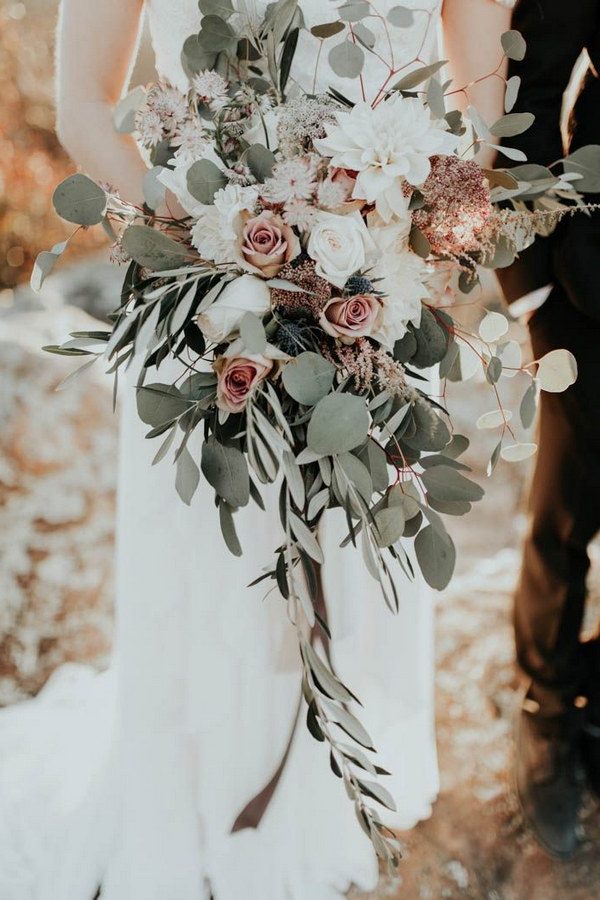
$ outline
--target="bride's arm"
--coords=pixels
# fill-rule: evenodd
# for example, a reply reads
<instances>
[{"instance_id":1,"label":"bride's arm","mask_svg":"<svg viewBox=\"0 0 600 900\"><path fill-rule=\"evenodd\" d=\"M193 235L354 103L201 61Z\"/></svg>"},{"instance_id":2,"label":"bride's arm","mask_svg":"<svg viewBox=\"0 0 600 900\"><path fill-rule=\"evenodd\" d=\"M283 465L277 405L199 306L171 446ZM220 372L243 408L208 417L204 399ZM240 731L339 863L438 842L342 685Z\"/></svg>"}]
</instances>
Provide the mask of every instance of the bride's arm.
<instances>
[{"instance_id":1,"label":"bride's arm","mask_svg":"<svg viewBox=\"0 0 600 900\"><path fill-rule=\"evenodd\" d=\"M470 105L474 106L489 123L496 121L503 113L505 86L502 78L490 77L475 84L471 83L495 69L503 56L499 37L511 27L511 8L493 0L444 0L442 15L445 47L454 81L453 90L469 85L468 94L454 94L457 106L463 109ZM494 155L493 151L483 149L478 156L478 161L484 165L490 164ZM498 71L503 77L506 73L506 63Z\"/></svg>"},{"instance_id":2,"label":"bride's arm","mask_svg":"<svg viewBox=\"0 0 600 900\"><path fill-rule=\"evenodd\" d=\"M112 121L112 111L120 96L129 74L137 43L143 0L62 0L58 36L57 75L57 132L64 147L78 165L93 178L110 183L119 189L123 198L136 203L141 202L141 178L146 169L133 139L128 135L117 134Z\"/></svg>"}]
</instances>

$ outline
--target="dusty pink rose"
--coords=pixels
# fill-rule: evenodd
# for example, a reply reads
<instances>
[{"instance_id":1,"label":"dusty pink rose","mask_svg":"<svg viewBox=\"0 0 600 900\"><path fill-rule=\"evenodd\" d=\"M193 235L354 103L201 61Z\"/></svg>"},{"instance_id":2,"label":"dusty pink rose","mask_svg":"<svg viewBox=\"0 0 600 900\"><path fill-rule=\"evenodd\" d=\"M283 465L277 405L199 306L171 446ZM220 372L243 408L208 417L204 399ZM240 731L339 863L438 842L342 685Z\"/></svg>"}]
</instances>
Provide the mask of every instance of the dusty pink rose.
<instances>
[{"instance_id":1,"label":"dusty pink rose","mask_svg":"<svg viewBox=\"0 0 600 900\"><path fill-rule=\"evenodd\" d=\"M371 335L379 326L382 314L382 302L377 296L370 294L361 294L346 298L333 297L324 307L320 317L320 324L325 332L345 343L352 343L356 338Z\"/></svg>"},{"instance_id":2,"label":"dusty pink rose","mask_svg":"<svg viewBox=\"0 0 600 900\"><path fill-rule=\"evenodd\" d=\"M221 409L234 413L242 411L248 398L258 384L265 379L273 367L273 361L261 356L256 358L240 357L222 357L217 358L214 367L218 375L217 386L217 406Z\"/></svg>"},{"instance_id":3,"label":"dusty pink rose","mask_svg":"<svg viewBox=\"0 0 600 900\"><path fill-rule=\"evenodd\" d=\"M246 219L242 232L240 250L244 261L249 269L267 278L274 277L283 265L289 262L299 254L300 248L299 240L291 228L276 214L268 210L256 216L251 216Z\"/></svg>"}]
</instances>

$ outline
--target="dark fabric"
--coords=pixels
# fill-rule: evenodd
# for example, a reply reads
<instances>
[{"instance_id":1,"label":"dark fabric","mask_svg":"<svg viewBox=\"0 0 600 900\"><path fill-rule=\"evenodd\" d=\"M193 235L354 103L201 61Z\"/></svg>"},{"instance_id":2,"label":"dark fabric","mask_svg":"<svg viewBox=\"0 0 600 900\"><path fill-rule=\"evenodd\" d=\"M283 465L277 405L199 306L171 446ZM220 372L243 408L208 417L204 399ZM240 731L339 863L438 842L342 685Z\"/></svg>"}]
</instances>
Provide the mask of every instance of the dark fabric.
<instances>
[{"instance_id":1,"label":"dark fabric","mask_svg":"<svg viewBox=\"0 0 600 900\"><path fill-rule=\"evenodd\" d=\"M598 367L600 340L600 323L592 322L569 303L562 288L556 287L543 307L535 314L530 323L533 350L537 358L558 347L568 348L578 360L579 379L564 395L542 392L539 431L539 450L531 494L531 529L526 543L522 572L515 605L515 626L518 658L521 666L539 685L559 691L566 698L579 692L587 670L579 639L586 594L586 577L589 569L588 544L600 528L600 376Z\"/></svg>"},{"instance_id":2,"label":"dark fabric","mask_svg":"<svg viewBox=\"0 0 600 900\"><path fill-rule=\"evenodd\" d=\"M529 162L548 165L562 158L566 151L591 143L600 143L600 81L595 73L600 67L600 0L519 0L513 16L513 27L523 34L527 42L527 54L522 62L510 61L509 76L517 75L523 80L514 112L532 112L535 116L534 126L522 135L507 139L506 143L523 151ZM554 281L559 269L561 279L574 278L571 301L600 318L600 305L595 294L588 289L595 280L595 254L600 251L600 234L595 221L589 230L586 217L580 216L567 220L549 239L540 239L509 268L497 273L507 301L512 302L525 294ZM592 65L571 117L571 130L568 147L563 147L561 124L563 97L577 60L584 49L588 50ZM506 159L499 158L499 164L506 165Z\"/></svg>"},{"instance_id":3,"label":"dark fabric","mask_svg":"<svg viewBox=\"0 0 600 900\"><path fill-rule=\"evenodd\" d=\"M518 661L533 683L533 694L544 705L569 704L577 693L600 693L600 684L589 661L599 657L600 644L581 645L580 632L586 600L586 578L589 568L588 545L600 528L600 218L581 214L563 221L552 237L539 241L507 270L498 274L509 302L538 287L553 283L551 297L529 322L535 358L562 346L574 353L580 371L576 384L563 394L542 393L539 432L539 449L530 500L531 526L526 542L520 581L515 600L514 620ZM518 74L523 80L516 111L533 111L537 120L530 131L508 142L526 152L529 161L547 165L586 143L600 143L600 81L595 71L600 68L600 0L520 0L514 12L513 27L523 32L529 48L524 62L511 64L510 75ZM563 99L576 60L586 47L592 63L571 115L569 147L563 149L560 127Z\"/></svg>"}]
</instances>

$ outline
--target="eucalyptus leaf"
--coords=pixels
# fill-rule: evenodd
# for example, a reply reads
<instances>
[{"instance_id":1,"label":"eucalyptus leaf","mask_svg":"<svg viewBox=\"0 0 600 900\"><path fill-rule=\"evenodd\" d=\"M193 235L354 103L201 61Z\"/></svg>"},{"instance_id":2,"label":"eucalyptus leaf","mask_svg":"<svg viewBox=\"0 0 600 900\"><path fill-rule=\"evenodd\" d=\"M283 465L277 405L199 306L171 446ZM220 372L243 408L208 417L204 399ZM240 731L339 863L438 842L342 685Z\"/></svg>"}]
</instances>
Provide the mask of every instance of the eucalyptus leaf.
<instances>
[{"instance_id":1,"label":"eucalyptus leaf","mask_svg":"<svg viewBox=\"0 0 600 900\"><path fill-rule=\"evenodd\" d=\"M262 144L258 143L252 145L248 150L246 154L246 160L247 164L255 178L261 183L271 176L273 167L275 163L275 156L269 149Z\"/></svg>"},{"instance_id":2,"label":"eucalyptus leaf","mask_svg":"<svg viewBox=\"0 0 600 900\"><path fill-rule=\"evenodd\" d=\"M228 183L225 175L215 163L207 159L204 159L194 162L187 172L187 188L191 195L202 204L211 205L214 201L214 197L217 191L225 187Z\"/></svg>"},{"instance_id":3,"label":"eucalyptus leaf","mask_svg":"<svg viewBox=\"0 0 600 900\"><path fill-rule=\"evenodd\" d=\"M190 74L196 74L207 69L212 70L216 62L218 54L202 46L199 40L199 35L195 34L187 38L184 43L181 56L183 68Z\"/></svg>"},{"instance_id":4,"label":"eucalyptus leaf","mask_svg":"<svg viewBox=\"0 0 600 900\"><path fill-rule=\"evenodd\" d=\"M505 112L508 113L513 109L517 99L521 84L521 78L516 75L509 77L506 83L505 98L504 104Z\"/></svg>"},{"instance_id":5,"label":"eucalyptus leaf","mask_svg":"<svg viewBox=\"0 0 600 900\"><path fill-rule=\"evenodd\" d=\"M186 413L191 407L190 402L181 393L176 386L159 383L154 383L141 386L136 391L137 410L140 419L145 423L153 427L157 427L172 421Z\"/></svg>"},{"instance_id":6,"label":"eucalyptus leaf","mask_svg":"<svg viewBox=\"0 0 600 900\"><path fill-rule=\"evenodd\" d=\"M233 27L224 19L221 16L212 14L204 16L201 22L201 29L198 38L198 42L203 49L210 53L229 52L236 49L237 43L237 35Z\"/></svg>"},{"instance_id":7,"label":"eucalyptus leaf","mask_svg":"<svg viewBox=\"0 0 600 900\"><path fill-rule=\"evenodd\" d=\"M308 426L307 435L307 445L316 452L325 455L347 452L363 444L368 435L370 420L364 400L351 394L334 393L324 397L316 406Z\"/></svg>"},{"instance_id":8,"label":"eucalyptus leaf","mask_svg":"<svg viewBox=\"0 0 600 900\"><path fill-rule=\"evenodd\" d=\"M376 43L376 37L374 33L361 22L358 22L352 26L354 35L359 42L369 50L372 50Z\"/></svg>"},{"instance_id":9,"label":"eucalyptus leaf","mask_svg":"<svg viewBox=\"0 0 600 900\"><path fill-rule=\"evenodd\" d=\"M347 0L349 1L341 5L337 10L340 20L344 22L357 22L364 18L370 14L370 6L367 0Z\"/></svg>"},{"instance_id":10,"label":"eucalyptus leaf","mask_svg":"<svg viewBox=\"0 0 600 900\"><path fill-rule=\"evenodd\" d=\"M464 501L473 502L482 499L484 492L479 485L467 478L454 468L440 465L426 469L421 475L421 479L428 492L441 501Z\"/></svg>"},{"instance_id":11,"label":"eucalyptus leaf","mask_svg":"<svg viewBox=\"0 0 600 900\"><path fill-rule=\"evenodd\" d=\"M414 19L414 11L409 8L401 6L395 6L388 12L386 17L388 22L396 27L405 28L412 26Z\"/></svg>"},{"instance_id":12,"label":"eucalyptus leaf","mask_svg":"<svg viewBox=\"0 0 600 900\"><path fill-rule=\"evenodd\" d=\"M432 588L440 591L446 588L450 581L454 571L456 559L456 553L454 545L449 536L445 539L430 525L426 525L417 535L414 542L416 557L426 582Z\"/></svg>"},{"instance_id":13,"label":"eucalyptus leaf","mask_svg":"<svg viewBox=\"0 0 600 900\"><path fill-rule=\"evenodd\" d=\"M56 187L53 196L53 205L58 215L66 221L85 226L92 226L100 223L104 217L107 201L106 192L87 176L82 174L75 174L67 178Z\"/></svg>"},{"instance_id":14,"label":"eucalyptus leaf","mask_svg":"<svg viewBox=\"0 0 600 900\"><path fill-rule=\"evenodd\" d=\"M509 59L517 61L522 61L525 57L527 45L525 40L519 31L511 30L504 33L501 37L501 43L505 54Z\"/></svg>"},{"instance_id":15,"label":"eucalyptus leaf","mask_svg":"<svg viewBox=\"0 0 600 900\"><path fill-rule=\"evenodd\" d=\"M375 515L375 523L377 528L376 537L377 542L380 547L386 547L394 544L402 537L405 526L405 517L402 506L393 506L380 509Z\"/></svg>"},{"instance_id":16,"label":"eucalyptus leaf","mask_svg":"<svg viewBox=\"0 0 600 900\"><path fill-rule=\"evenodd\" d=\"M231 17L235 10L231 0L199 0L199 7L204 16L210 15L217 16L225 20Z\"/></svg>"},{"instance_id":17,"label":"eucalyptus leaf","mask_svg":"<svg viewBox=\"0 0 600 900\"><path fill-rule=\"evenodd\" d=\"M344 475L356 491L368 505L370 501L373 493L373 485L370 473L367 467L354 455L350 453L344 453L337 456L335 462L342 470Z\"/></svg>"},{"instance_id":18,"label":"eucalyptus leaf","mask_svg":"<svg viewBox=\"0 0 600 900\"><path fill-rule=\"evenodd\" d=\"M338 77L352 79L357 78L363 70L365 59L364 52L361 47L349 40L346 40L335 46L329 51L328 58L331 68Z\"/></svg>"},{"instance_id":19,"label":"eucalyptus leaf","mask_svg":"<svg viewBox=\"0 0 600 900\"><path fill-rule=\"evenodd\" d=\"M569 155L564 162L564 168L566 173L573 173L583 176L574 183L577 190L586 193L600 193L600 145L589 145L578 149Z\"/></svg>"},{"instance_id":20,"label":"eucalyptus leaf","mask_svg":"<svg viewBox=\"0 0 600 900\"><path fill-rule=\"evenodd\" d=\"M247 463L243 453L238 448L222 445L212 435L202 446L201 468L204 475L217 494L234 508L243 507L249 502L249 475Z\"/></svg>"},{"instance_id":21,"label":"eucalyptus leaf","mask_svg":"<svg viewBox=\"0 0 600 900\"><path fill-rule=\"evenodd\" d=\"M147 225L131 225L125 230L122 240L123 249L138 264L156 271L164 270L183 265L186 260L188 251L184 244L179 243L160 231Z\"/></svg>"},{"instance_id":22,"label":"eucalyptus leaf","mask_svg":"<svg viewBox=\"0 0 600 900\"><path fill-rule=\"evenodd\" d=\"M283 386L289 395L298 402L304 405L313 406L330 393L336 371L335 366L319 354L308 351L299 355L285 365L282 375Z\"/></svg>"}]
</instances>

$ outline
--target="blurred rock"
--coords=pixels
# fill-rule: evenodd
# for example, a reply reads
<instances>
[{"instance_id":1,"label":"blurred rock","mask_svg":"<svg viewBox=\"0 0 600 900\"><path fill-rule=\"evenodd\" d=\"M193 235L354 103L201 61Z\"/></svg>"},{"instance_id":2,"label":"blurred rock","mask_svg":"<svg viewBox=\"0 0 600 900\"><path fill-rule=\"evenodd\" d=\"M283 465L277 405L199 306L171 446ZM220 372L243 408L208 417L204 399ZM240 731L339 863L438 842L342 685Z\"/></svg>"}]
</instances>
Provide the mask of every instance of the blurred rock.
<instances>
[{"instance_id":1,"label":"blurred rock","mask_svg":"<svg viewBox=\"0 0 600 900\"><path fill-rule=\"evenodd\" d=\"M0 559L0 704L5 705L37 692L55 668L67 660L105 666L111 640L114 494L116 469L116 418L112 413L110 380L92 367L63 391L54 390L61 380L78 366L79 361L43 353L40 346L62 340L70 331L92 328L95 323L84 312L67 307L49 312L6 312L0 318Z\"/></svg>"}]
</instances>

